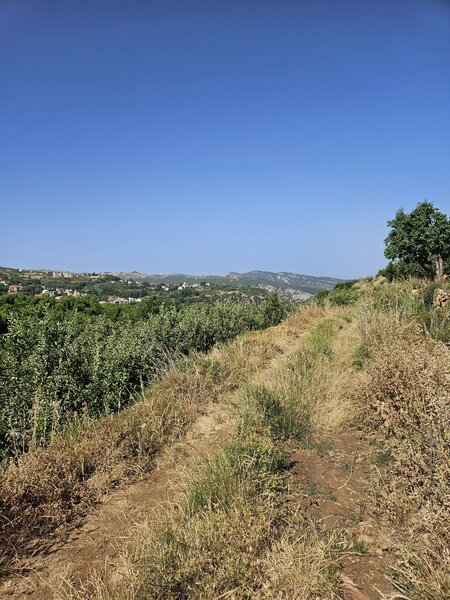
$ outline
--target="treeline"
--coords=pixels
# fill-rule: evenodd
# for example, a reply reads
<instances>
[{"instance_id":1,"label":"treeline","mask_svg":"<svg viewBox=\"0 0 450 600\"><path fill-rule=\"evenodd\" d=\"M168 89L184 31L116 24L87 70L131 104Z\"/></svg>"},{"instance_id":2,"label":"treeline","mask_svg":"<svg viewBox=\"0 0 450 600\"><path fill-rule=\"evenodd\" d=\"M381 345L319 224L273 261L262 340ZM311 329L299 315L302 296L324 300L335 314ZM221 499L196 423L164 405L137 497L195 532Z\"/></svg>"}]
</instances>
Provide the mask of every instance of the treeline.
<instances>
[{"instance_id":1,"label":"treeline","mask_svg":"<svg viewBox=\"0 0 450 600\"><path fill-rule=\"evenodd\" d=\"M132 320L137 321L158 313L163 306L172 308L186 305L204 303L213 303L219 300L226 302L247 302L253 304L261 304L269 294L263 290L239 289L221 296L220 291L214 289L208 294L201 293L191 289L167 292L155 291L138 302L130 304L118 304L102 301L97 296L84 296L80 297L66 296L57 299L46 295L36 296L22 293L14 294L0 294L0 333L6 333L8 325L8 316L12 313L30 313L51 311L55 316L61 317L76 312L81 319L83 315L90 316L97 316L102 315L114 321Z\"/></svg>"},{"instance_id":2,"label":"treeline","mask_svg":"<svg viewBox=\"0 0 450 600\"><path fill-rule=\"evenodd\" d=\"M59 432L70 422L85 417L95 418L120 409L130 403L135 395L158 376L177 355L186 355L194 351L205 352L218 343L225 342L246 331L259 329L281 322L290 306L273 294L257 307L247 303L180 305L169 304L116 307L94 304L84 297L71 305L69 299L55 304L48 302L27 302L17 299L14 310L7 311L5 327L0 339L0 461L17 458L31 445L46 446L54 433ZM121 310L113 316L107 312L115 308Z\"/></svg>"},{"instance_id":3,"label":"treeline","mask_svg":"<svg viewBox=\"0 0 450 600\"><path fill-rule=\"evenodd\" d=\"M183 303L171 298L166 298L161 294L155 294L145 298L139 304L114 304L105 302L101 303L95 296L72 297L68 296L58 300L48 296L33 296L25 294L10 294L8 295L0 295L0 333L5 333L8 329L8 323L10 316L14 314L38 316L48 314L57 319L66 318L71 315L77 314L77 319L81 320L92 317L103 316L110 321L125 321L129 320L136 322L158 313L163 306L167 309L178 308Z\"/></svg>"}]
</instances>

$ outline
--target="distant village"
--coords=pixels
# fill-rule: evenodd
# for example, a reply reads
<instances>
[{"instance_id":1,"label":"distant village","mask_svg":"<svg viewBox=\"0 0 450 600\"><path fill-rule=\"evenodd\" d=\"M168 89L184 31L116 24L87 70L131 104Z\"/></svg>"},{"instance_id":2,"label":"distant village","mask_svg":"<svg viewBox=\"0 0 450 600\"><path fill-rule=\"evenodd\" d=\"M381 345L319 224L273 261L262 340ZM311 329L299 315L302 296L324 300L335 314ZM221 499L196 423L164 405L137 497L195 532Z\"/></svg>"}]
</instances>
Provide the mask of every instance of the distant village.
<instances>
[{"instance_id":1,"label":"distant village","mask_svg":"<svg viewBox=\"0 0 450 600\"><path fill-rule=\"evenodd\" d=\"M5 267L0 267L0 295L24 294L29 296L46 297L59 301L65 298L95 297L99 303L120 305L129 304L137 304L146 298L158 294L167 295L169 299L189 303L219 299L224 302L239 300L244 300L253 304L261 302L268 293L276 293L291 302L304 302L312 297L312 293L289 287L279 287L264 280L248 285L230 284L227 278L214 278L225 281L212 281L198 277L196 281L177 279L170 282L143 278L141 273L133 272L75 273L68 271L10 269Z\"/></svg>"},{"instance_id":2,"label":"distant village","mask_svg":"<svg viewBox=\"0 0 450 600\"><path fill-rule=\"evenodd\" d=\"M65 296L71 296L75 297L86 296L89 294L79 292L75 289L55 288L49 288L44 286L41 292L34 294L37 296L48 296L57 299L57 300L62 298ZM7 294L17 294L22 292L25 287L21 284L8 284L6 280L1 280L0 284L7 286Z\"/></svg>"},{"instance_id":3,"label":"distant village","mask_svg":"<svg viewBox=\"0 0 450 600\"><path fill-rule=\"evenodd\" d=\"M167 284L143 282L131 279L125 280L121 280L117 279L109 282L111 285L118 284L140 288L144 287L151 290L167 292L184 291L190 289L199 291L201 289L210 288L211 284L208 282L197 283ZM93 295L91 293L79 290L75 285L70 288L64 287L54 287L47 282L47 285L42 285L42 290L34 293L35 296L45 296L60 300L66 297L76 297L74 298ZM125 294L121 295L108 295L108 297L99 301L100 303L121 304L136 304L142 301L143 297L128 297ZM47 274L47 278L58 280L79 279L81 275L66 271L54 271ZM25 285L21 283L10 283L6 280L0 280L0 285L7 287L7 294L13 294L26 293ZM92 274L88 278L97 279L98 275ZM21 269L18 273L22 273Z\"/></svg>"}]
</instances>

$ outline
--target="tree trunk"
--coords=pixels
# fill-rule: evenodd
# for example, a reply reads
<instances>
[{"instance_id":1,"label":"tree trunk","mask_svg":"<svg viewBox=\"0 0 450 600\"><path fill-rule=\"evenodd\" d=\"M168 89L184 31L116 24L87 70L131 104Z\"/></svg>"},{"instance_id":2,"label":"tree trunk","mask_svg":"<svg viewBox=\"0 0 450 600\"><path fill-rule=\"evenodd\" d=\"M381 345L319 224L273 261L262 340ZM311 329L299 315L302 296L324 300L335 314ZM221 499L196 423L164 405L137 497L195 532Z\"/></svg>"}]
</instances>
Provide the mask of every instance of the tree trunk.
<instances>
[{"instance_id":1,"label":"tree trunk","mask_svg":"<svg viewBox=\"0 0 450 600\"><path fill-rule=\"evenodd\" d=\"M436 279L437 279L441 278L444 274L444 266L443 259L441 256L437 256L435 260L435 273Z\"/></svg>"}]
</instances>

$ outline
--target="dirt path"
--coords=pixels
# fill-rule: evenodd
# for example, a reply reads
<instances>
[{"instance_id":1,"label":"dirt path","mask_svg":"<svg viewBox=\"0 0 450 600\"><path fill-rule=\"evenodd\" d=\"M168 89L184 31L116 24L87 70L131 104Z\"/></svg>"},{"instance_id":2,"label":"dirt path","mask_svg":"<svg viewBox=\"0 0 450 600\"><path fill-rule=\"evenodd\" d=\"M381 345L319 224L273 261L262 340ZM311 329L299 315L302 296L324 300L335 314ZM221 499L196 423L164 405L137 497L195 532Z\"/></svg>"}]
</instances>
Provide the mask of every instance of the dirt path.
<instances>
[{"instance_id":1,"label":"dirt path","mask_svg":"<svg viewBox=\"0 0 450 600\"><path fill-rule=\"evenodd\" d=\"M304 507L308 514L320 523L320 527L325 531L343 531L355 543L353 551L349 551L341 564L341 590L346 600L380 600L393 594L394 590L386 578L385 574L391 560L389 549L391 547L390 532L380 528L374 507L370 498L370 448L358 432L349 431L335 436L324 436L318 439L307 449L298 448L291 452L292 466L290 473L290 484L296 492L299 504Z\"/></svg>"},{"instance_id":2,"label":"dirt path","mask_svg":"<svg viewBox=\"0 0 450 600\"><path fill-rule=\"evenodd\" d=\"M68 533L66 537L51 545L44 551L21 562L17 567L13 576L6 581L0 591L0 598L27 598L39 600L48 600L61 592L62 581L78 590L83 587L95 571L119 570L119 554L135 523L149 517L160 505L174 497L178 491L185 471L201 456L206 454L227 437L230 429L230 417L222 407L212 405L196 422L183 441L170 447L160 458L154 471L142 480L109 494L102 503L89 513L80 527Z\"/></svg>"},{"instance_id":3,"label":"dirt path","mask_svg":"<svg viewBox=\"0 0 450 600\"><path fill-rule=\"evenodd\" d=\"M19 561L11 571L11 575L0 584L0 599L16 599L47 600L64 597L64 591L71 587L78 592L83 591L86 598L94 597L89 582L95 572L120 575L121 563L121 551L132 533L135 524L154 517L156 511L176 497L186 473L200 457L209 455L232 434L234 425L233 419L225 404L210 404L182 440L163 451L154 470L140 481L128 485L107 495L102 502L90 512L79 527L67 532L63 538L49 543L45 549L41 548L35 555ZM264 380L277 365L298 347L299 341L306 330L294 331L281 325L276 343L282 353L272 360L254 377L253 381Z\"/></svg>"},{"instance_id":4,"label":"dirt path","mask_svg":"<svg viewBox=\"0 0 450 600\"><path fill-rule=\"evenodd\" d=\"M178 496L186 476L200 457L208 456L235 433L235 423L228 406L230 397L219 403L207 405L201 415L183 438L162 452L153 471L139 481L127 485L107 495L101 504L89 512L81 525L26 559L18 561L10 577L0 584L0 599L54 600L67 597L64 590L72 589L86 598L96 598L90 583L96 573L108 579L126 575L127 566L122 562L122 552L138 524L153 519ZM358 432L348 430L344 433L320 436L309 448L295 447L290 452L292 466L289 472L290 486L294 493L294 498L324 531L344 531L347 538L354 541L354 547L347 552L341 564L341 593L346 600L384 600L394 592L384 574L390 563L390 533L381 529L370 496L370 447ZM268 362L253 378L253 382L269 380L282 361L298 348L301 339L318 320L313 319L309 326L295 328L279 326L275 333L280 353Z\"/></svg>"}]
</instances>

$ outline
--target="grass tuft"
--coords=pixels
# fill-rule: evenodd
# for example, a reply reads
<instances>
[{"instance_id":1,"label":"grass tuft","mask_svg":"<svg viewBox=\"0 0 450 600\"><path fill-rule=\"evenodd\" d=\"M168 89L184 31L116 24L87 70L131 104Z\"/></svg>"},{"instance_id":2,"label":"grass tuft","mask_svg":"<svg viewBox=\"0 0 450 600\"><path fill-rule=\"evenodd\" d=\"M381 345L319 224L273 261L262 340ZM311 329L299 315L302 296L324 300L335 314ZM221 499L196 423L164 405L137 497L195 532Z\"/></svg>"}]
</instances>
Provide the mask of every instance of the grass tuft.
<instances>
[{"instance_id":1,"label":"grass tuft","mask_svg":"<svg viewBox=\"0 0 450 600\"><path fill-rule=\"evenodd\" d=\"M274 493L281 485L284 461L281 454L270 441L255 437L247 441L237 441L229 443L223 450L210 459L205 460L201 463L199 473L189 486L188 500L188 514L191 516L203 510L213 511L218 510L230 510L238 499L246 501L257 496Z\"/></svg>"}]
</instances>

